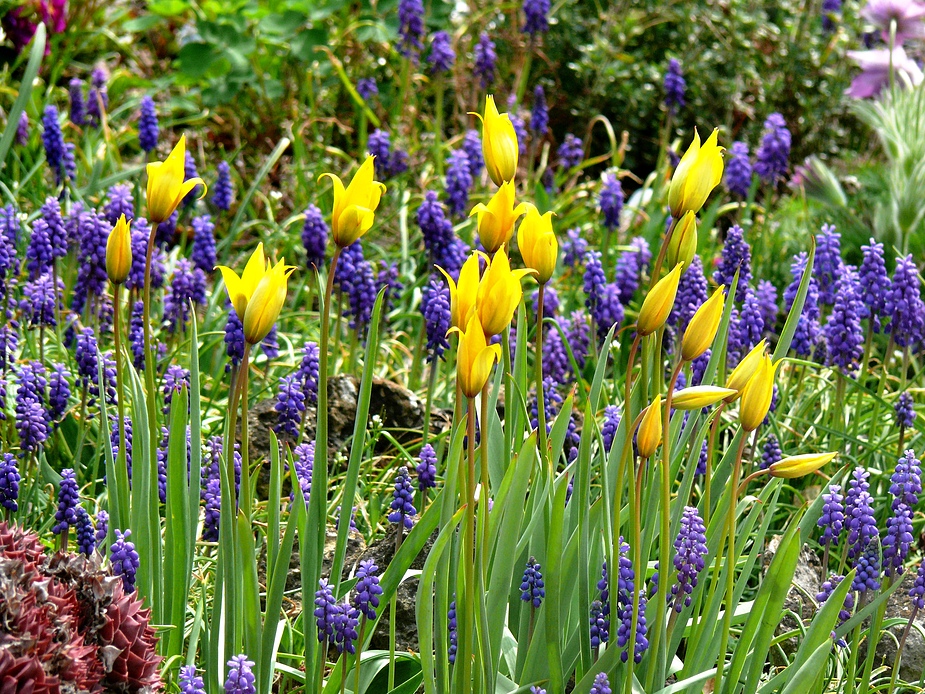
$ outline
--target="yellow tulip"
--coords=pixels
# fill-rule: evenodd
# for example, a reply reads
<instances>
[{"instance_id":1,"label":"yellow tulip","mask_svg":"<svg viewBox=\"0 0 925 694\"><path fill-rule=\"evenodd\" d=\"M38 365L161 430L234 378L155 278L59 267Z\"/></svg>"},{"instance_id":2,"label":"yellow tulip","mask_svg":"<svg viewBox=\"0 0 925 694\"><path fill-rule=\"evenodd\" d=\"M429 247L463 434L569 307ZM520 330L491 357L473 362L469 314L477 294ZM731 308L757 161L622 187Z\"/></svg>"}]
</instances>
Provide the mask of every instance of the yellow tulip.
<instances>
[{"instance_id":1,"label":"yellow tulip","mask_svg":"<svg viewBox=\"0 0 925 694\"><path fill-rule=\"evenodd\" d=\"M295 268L285 265L284 259L273 266L265 259L262 242L250 257L241 276L228 266L217 266L222 274L231 301L236 313L244 326L245 340L251 344L255 344L263 339L270 330L278 317L286 296L288 277Z\"/></svg>"},{"instance_id":2,"label":"yellow tulip","mask_svg":"<svg viewBox=\"0 0 925 694\"><path fill-rule=\"evenodd\" d=\"M437 266L438 270L446 277L449 285L451 300L451 316L452 326L462 329L467 324L470 312L474 309L480 280L480 258L488 259L484 254L474 251L464 263L460 271L458 284L443 268Z\"/></svg>"},{"instance_id":3,"label":"yellow tulip","mask_svg":"<svg viewBox=\"0 0 925 694\"><path fill-rule=\"evenodd\" d=\"M818 470L837 456L836 451L817 454L805 454L786 457L777 462L770 465L769 471L772 476L780 478L791 479L807 475Z\"/></svg>"},{"instance_id":4,"label":"yellow tulip","mask_svg":"<svg viewBox=\"0 0 925 694\"><path fill-rule=\"evenodd\" d=\"M263 340L273 327L285 302L289 275L295 270L294 266L285 266L285 262L282 258L273 268L268 270L257 286L247 306L243 321L243 329L245 340L251 344L256 344Z\"/></svg>"},{"instance_id":5,"label":"yellow tulip","mask_svg":"<svg viewBox=\"0 0 925 694\"><path fill-rule=\"evenodd\" d=\"M712 191L720 182L723 172L723 156L724 148L717 145L718 129L714 129L707 141L701 146L699 134L695 128L693 141L681 159L671 179L668 196L668 203L673 217L678 220L688 211L696 212L701 209Z\"/></svg>"},{"instance_id":6,"label":"yellow tulip","mask_svg":"<svg viewBox=\"0 0 925 694\"><path fill-rule=\"evenodd\" d=\"M169 219L185 196L198 185L202 186L201 199L206 193L206 186L203 180L198 177L185 180L186 143L184 134L180 139L165 161L148 163L146 168L147 174L147 210L148 220L153 226Z\"/></svg>"},{"instance_id":7,"label":"yellow tulip","mask_svg":"<svg viewBox=\"0 0 925 694\"><path fill-rule=\"evenodd\" d=\"M674 266L678 263L683 263L686 272L697 249L698 238L696 214L690 210L682 217L673 230L667 249L667 259L669 266Z\"/></svg>"},{"instance_id":8,"label":"yellow tulip","mask_svg":"<svg viewBox=\"0 0 925 694\"><path fill-rule=\"evenodd\" d=\"M723 313L726 286L722 285L715 290L712 296L698 308L686 327L682 340L681 353L683 361L691 361L699 357L712 345Z\"/></svg>"},{"instance_id":9,"label":"yellow tulip","mask_svg":"<svg viewBox=\"0 0 925 694\"><path fill-rule=\"evenodd\" d=\"M479 285L476 300L476 311L485 334L490 337L501 333L510 322L522 298L521 279L526 275L535 273L533 269L511 270L508 258L502 247L494 256Z\"/></svg>"},{"instance_id":10,"label":"yellow tulip","mask_svg":"<svg viewBox=\"0 0 925 694\"><path fill-rule=\"evenodd\" d=\"M518 245L525 265L537 271L536 279L541 284L548 282L555 270L557 260L558 244L551 222L552 212L540 215L536 207L528 204L526 215L518 230Z\"/></svg>"},{"instance_id":11,"label":"yellow tulip","mask_svg":"<svg viewBox=\"0 0 925 694\"><path fill-rule=\"evenodd\" d=\"M527 210L525 203L516 204L515 197L515 188L513 182L502 183L499 189L492 197L487 205L480 203L473 208L469 216L477 215L477 228L480 241L487 252L493 254L512 238L515 221Z\"/></svg>"},{"instance_id":12,"label":"yellow tulip","mask_svg":"<svg viewBox=\"0 0 925 694\"><path fill-rule=\"evenodd\" d=\"M726 387L736 391L740 394L745 386L757 370L761 363L761 361L766 349L766 339L762 339L739 363L732 372L727 379ZM735 398L727 399L727 402L732 402Z\"/></svg>"},{"instance_id":13,"label":"yellow tulip","mask_svg":"<svg viewBox=\"0 0 925 694\"><path fill-rule=\"evenodd\" d=\"M517 171L519 148L515 130L508 114L499 114L492 95L487 95L484 116L473 112L482 122L482 150L486 168L493 182L499 186L506 182L512 181Z\"/></svg>"},{"instance_id":14,"label":"yellow tulip","mask_svg":"<svg viewBox=\"0 0 925 694\"><path fill-rule=\"evenodd\" d=\"M670 273L656 283L644 298L637 322L637 331L639 335L646 336L654 332L664 325L673 307L683 266L679 262Z\"/></svg>"},{"instance_id":15,"label":"yellow tulip","mask_svg":"<svg viewBox=\"0 0 925 694\"><path fill-rule=\"evenodd\" d=\"M769 355L764 354L755 372L741 391L739 418L744 430L749 432L758 428L767 415L773 398L774 379L776 368Z\"/></svg>"},{"instance_id":16,"label":"yellow tulip","mask_svg":"<svg viewBox=\"0 0 925 694\"><path fill-rule=\"evenodd\" d=\"M330 177L334 191L334 200L331 226L333 240L340 249L349 246L368 232L374 222L375 212L386 189L383 183L374 180L374 156L369 155L357 171L349 185L345 188L340 178L332 173L324 173L318 178Z\"/></svg>"},{"instance_id":17,"label":"yellow tulip","mask_svg":"<svg viewBox=\"0 0 925 694\"><path fill-rule=\"evenodd\" d=\"M108 237L106 251L106 268L109 279L116 285L124 283L128 277L132 264L132 250L130 224L126 220L125 215L122 214Z\"/></svg>"},{"instance_id":18,"label":"yellow tulip","mask_svg":"<svg viewBox=\"0 0 925 694\"><path fill-rule=\"evenodd\" d=\"M459 336L459 344L457 352L457 379L461 390L466 397L475 397L482 389L488 380L493 365L501 359L501 345L488 345L486 336L476 315L472 314L467 322L465 332L457 327L451 328L451 332L457 332Z\"/></svg>"},{"instance_id":19,"label":"yellow tulip","mask_svg":"<svg viewBox=\"0 0 925 694\"><path fill-rule=\"evenodd\" d=\"M643 458L650 458L655 454L662 437L662 418L661 397L659 393L653 400L645 412L638 428L636 439L639 456Z\"/></svg>"},{"instance_id":20,"label":"yellow tulip","mask_svg":"<svg viewBox=\"0 0 925 694\"><path fill-rule=\"evenodd\" d=\"M671 404L672 408L680 410L693 410L711 406L731 395L736 394L734 390L715 386L694 386L677 391L673 394Z\"/></svg>"}]
</instances>

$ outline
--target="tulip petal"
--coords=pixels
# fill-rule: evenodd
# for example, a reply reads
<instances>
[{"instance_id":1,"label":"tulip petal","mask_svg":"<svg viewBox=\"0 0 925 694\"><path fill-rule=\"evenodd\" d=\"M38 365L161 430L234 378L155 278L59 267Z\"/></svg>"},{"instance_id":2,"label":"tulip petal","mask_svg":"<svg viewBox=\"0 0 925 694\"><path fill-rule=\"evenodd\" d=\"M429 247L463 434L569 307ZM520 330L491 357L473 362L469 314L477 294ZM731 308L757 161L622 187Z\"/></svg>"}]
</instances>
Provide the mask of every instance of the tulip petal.
<instances>
[{"instance_id":1,"label":"tulip petal","mask_svg":"<svg viewBox=\"0 0 925 694\"><path fill-rule=\"evenodd\" d=\"M243 289L243 283L234 270L225 266L217 266L221 272L231 302L239 319L243 320L246 310L248 302L248 298Z\"/></svg>"}]
</instances>

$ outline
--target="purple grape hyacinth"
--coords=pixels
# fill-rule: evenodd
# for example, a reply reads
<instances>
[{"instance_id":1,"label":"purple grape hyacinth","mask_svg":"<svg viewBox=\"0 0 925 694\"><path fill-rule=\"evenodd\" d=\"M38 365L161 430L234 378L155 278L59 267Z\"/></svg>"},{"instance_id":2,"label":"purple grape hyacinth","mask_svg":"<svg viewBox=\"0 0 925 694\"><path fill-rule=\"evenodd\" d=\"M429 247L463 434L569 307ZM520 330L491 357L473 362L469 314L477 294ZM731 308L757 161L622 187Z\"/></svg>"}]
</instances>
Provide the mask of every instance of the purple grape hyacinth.
<instances>
[{"instance_id":1,"label":"purple grape hyacinth","mask_svg":"<svg viewBox=\"0 0 925 694\"><path fill-rule=\"evenodd\" d=\"M401 54L416 63L418 59L419 54L423 49L422 39L424 35L424 6L422 0L400 0L398 6L399 28L399 44L398 49Z\"/></svg>"},{"instance_id":2,"label":"purple grape hyacinth","mask_svg":"<svg viewBox=\"0 0 925 694\"><path fill-rule=\"evenodd\" d=\"M445 335L451 326L451 310L449 289L444 282L436 277L431 277L430 282L423 289L421 299L421 311L424 318L427 341L426 346L428 361L442 358L445 351L451 347Z\"/></svg>"},{"instance_id":3,"label":"purple grape hyacinth","mask_svg":"<svg viewBox=\"0 0 925 694\"><path fill-rule=\"evenodd\" d=\"M739 277L735 299L736 303L744 301L748 286L751 280L751 249L744 237L744 231L740 226L734 225L728 230L722 252L720 262L713 275L713 281L718 285L725 285L728 289L732 284L736 272L738 269Z\"/></svg>"},{"instance_id":4,"label":"purple grape hyacinth","mask_svg":"<svg viewBox=\"0 0 925 694\"><path fill-rule=\"evenodd\" d=\"M423 445L419 453L419 463L416 468L418 479L418 489L423 494L427 489L436 488L436 466L438 462L436 452L430 443Z\"/></svg>"},{"instance_id":5,"label":"purple grape hyacinth","mask_svg":"<svg viewBox=\"0 0 925 694\"><path fill-rule=\"evenodd\" d=\"M897 260L896 267L885 303L884 313L892 318L887 327L897 345L904 348L922 339L925 325L925 305L921 298L918 271L911 254Z\"/></svg>"},{"instance_id":6,"label":"purple grape hyacinth","mask_svg":"<svg viewBox=\"0 0 925 694\"><path fill-rule=\"evenodd\" d=\"M531 39L535 38L537 34L547 32L549 28L548 19L548 15L550 11L550 0L523 0L522 8L525 18L525 23L521 30L524 33L530 35Z\"/></svg>"},{"instance_id":7,"label":"purple grape hyacinth","mask_svg":"<svg viewBox=\"0 0 925 694\"><path fill-rule=\"evenodd\" d=\"M864 339L861 327L857 294L856 275L846 268L838 284L833 308L823 331L826 343L826 359L828 365L838 367L847 375L853 375L863 354L863 345Z\"/></svg>"},{"instance_id":8,"label":"purple grape hyacinth","mask_svg":"<svg viewBox=\"0 0 925 694\"><path fill-rule=\"evenodd\" d=\"M317 635L318 641L323 643L332 639L334 631L333 624L335 614L337 610L337 606L333 594L333 590L326 579L323 578L319 580L319 587L315 594L314 602L315 608L313 614L316 619Z\"/></svg>"},{"instance_id":9,"label":"purple grape hyacinth","mask_svg":"<svg viewBox=\"0 0 925 694\"><path fill-rule=\"evenodd\" d=\"M881 319L886 317L885 313L886 299L891 287L891 282L886 270L883 244L875 242L871 237L869 244L861 247L863 254L863 259L858 271L858 288L860 303L860 317L869 319L871 328L875 333L879 333L881 328Z\"/></svg>"},{"instance_id":10,"label":"purple grape hyacinth","mask_svg":"<svg viewBox=\"0 0 925 694\"><path fill-rule=\"evenodd\" d=\"M456 60L456 56L449 33L445 31L437 31L431 36L430 50L427 61L430 66L430 70L431 74L439 74L449 72L452 68Z\"/></svg>"},{"instance_id":11,"label":"purple grape hyacinth","mask_svg":"<svg viewBox=\"0 0 925 694\"><path fill-rule=\"evenodd\" d=\"M447 161L447 167L444 196L452 216L459 217L465 215L469 204L469 192L473 182L473 175L469 156L464 149L455 149L450 152Z\"/></svg>"},{"instance_id":12,"label":"purple grape hyacinth","mask_svg":"<svg viewBox=\"0 0 925 694\"><path fill-rule=\"evenodd\" d=\"M147 95L142 98L139 117L139 145L144 152L149 153L157 147L159 135L159 129L158 118L155 104L153 99Z\"/></svg>"},{"instance_id":13,"label":"purple grape hyacinth","mask_svg":"<svg viewBox=\"0 0 925 694\"><path fill-rule=\"evenodd\" d=\"M217 265L216 246L214 231L215 226L210 215L204 214L193 219L191 223L194 235L191 252L191 258L193 265L206 275L211 274Z\"/></svg>"},{"instance_id":14,"label":"purple grape hyacinth","mask_svg":"<svg viewBox=\"0 0 925 694\"><path fill-rule=\"evenodd\" d=\"M685 606L690 606L693 589L697 586L699 573L704 569L707 551L706 540L706 529L697 509L693 507L685 507L683 511L678 534L674 542L676 553L673 561L677 574L677 581L671 588L669 599L674 601L674 608L679 614Z\"/></svg>"},{"instance_id":15,"label":"purple grape hyacinth","mask_svg":"<svg viewBox=\"0 0 925 694\"><path fill-rule=\"evenodd\" d=\"M764 123L765 130L761 144L756 153L756 163L754 169L763 182L773 186L783 177L787 169L791 145L791 134L782 115L778 113L772 113Z\"/></svg>"},{"instance_id":16,"label":"purple grape hyacinth","mask_svg":"<svg viewBox=\"0 0 925 694\"><path fill-rule=\"evenodd\" d=\"M378 568L372 560L361 560L356 571L357 581L354 588L355 593L353 603L355 609L367 619L375 620L377 616L377 610L380 604L380 597L384 592L379 583Z\"/></svg>"},{"instance_id":17,"label":"purple grape hyacinth","mask_svg":"<svg viewBox=\"0 0 925 694\"><path fill-rule=\"evenodd\" d=\"M136 572L140 564L140 559L133 542L127 541L132 532L128 528L124 533L118 529L114 530L115 539L110 548L110 560L113 574L121 576L125 593L135 593Z\"/></svg>"},{"instance_id":18,"label":"purple grape hyacinth","mask_svg":"<svg viewBox=\"0 0 925 694\"><path fill-rule=\"evenodd\" d=\"M850 560L857 560L864 551L871 540L878 537L878 531L874 517L873 508L873 499L869 492L868 472L862 468L858 467L853 472L846 495L845 504L845 526L847 530L848 556Z\"/></svg>"},{"instance_id":19,"label":"purple grape hyacinth","mask_svg":"<svg viewBox=\"0 0 925 694\"><path fill-rule=\"evenodd\" d=\"M606 673L601 672L596 675L588 694L612 694L612 690Z\"/></svg>"},{"instance_id":20,"label":"purple grape hyacinth","mask_svg":"<svg viewBox=\"0 0 925 694\"><path fill-rule=\"evenodd\" d=\"M4 453L0 466L0 506L14 512L18 511L18 504L19 490L21 479L16 458L10 453Z\"/></svg>"},{"instance_id":21,"label":"purple grape hyacinth","mask_svg":"<svg viewBox=\"0 0 925 694\"><path fill-rule=\"evenodd\" d=\"M681 108L685 107L685 97L686 83L683 77L681 67L679 61L671 57L664 79L665 104L671 113L675 113Z\"/></svg>"},{"instance_id":22,"label":"purple grape hyacinth","mask_svg":"<svg viewBox=\"0 0 925 694\"><path fill-rule=\"evenodd\" d=\"M544 582L542 576L540 564L531 556L525 568L520 588L522 601L531 603L533 608L539 608L545 596Z\"/></svg>"},{"instance_id":23,"label":"purple grape hyacinth","mask_svg":"<svg viewBox=\"0 0 925 694\"><path fill-rule=\"evenodd\" d=\"M228 671L224 686L224 690L225 694L256 694L256 678L252 671L255 666L254 662L248 659L246 655L241 654L232 657L227 663Z\"/></svg>"},{"instance_id":24,"label":"purple grape hyacinth","mask_svg":"<svg viewBox=\"0 0 925 694\"><path fill-rule=\"evenodd\" d=\"M482 32L479 37L474 50L474 64L473 73L475 77L479 78L483 89L487 89L495 80L495 75L497 56L494 43L487 32Z\"/></svg>"},{"instance_id":25,"label":"purple grape hyacinth","mask_svg":"<svg viewBox=\"0 0 925 694\"><path fill-rule=\"evenodd\" d=\"M231 175L229 162L221 161L217 167L217 175L212 198L212 202L218 210L226 212L230 209L234 199L234 186Z\"/></svg>"},{"instance_id":26,"label":"purple grape hyacinth","mask_svg":"<svg viewBox=\"0 0 925 694\"><path fill-rule=\"evenodd\" d=\"M606 229L610 231L616 230L620 224L620 217L623 207L624 201L624 197L620 181L613 173L605 173L603 177L598 200L603 218L603 222Z\"/></svg>"},{"instance_id":27,"label":"purple grape hyacinth","mask_svg":"<svg viewBox=\"0 0 925 694\"><path fill-rule=\"evenodd\" d=\"M917 610L921 610L925 609L925 561L920 563L912 588L909 590L909 596Z\"/></svg>"},{"instance_id":28,"label":"purple grape hyacinth","mask_svg":"<svg viewBox=\"0 0 925 694\"><path fill-rule=\"evenodd\" d=\"M907 449L899 459L891 478L890 494L894 497L891 506L892 510L896 512L900 504L904 504L912 510L917 506L922 491L921 464L913 449Z\"/></svg>"},{"instance_id":29,"label":"purple grape hyacinth","mask_svg":"<svg viewBox=\"0 0 925 694\"><path fill-rule=\"evenodd\" d=\"M557 151L557 156L560 166L564 170L569 170L580 165L584 158L584 143L580 138L571 133L567 133L564 138Z\"/></svg>"},{"instance_id":30,"label":"purple grape hyacinth","mask_svg":"<svg viewBox=\"0 0 925 694\"><path fill-rule=\"evenodd\" d=\"M823 510L816 525L824 530L819 543L825 545L838 546L839 539L844 528L845 520L843 498L840 485L835 484L828 487L828 491L823 494Z\"/></svg>"},{"instance_id":31,"label":"purple grape hyacinth","mask_svg":"<svg viewBox=\"0 0 925 694\"><path fill-rule=\"evenodd\" d=\"M834 304L837 292L837 285L845 268L840 255L840 244L841 236L833 225L823 225L820 234L816 235L817 252L815 258L813 270L813 277L817 281L819 292L819 299L822 304L830 306Z\"/></svg>"},{"instance_id":32,"label":"purple grape hyacinth","mask_svg":"<svg viewBox=\"0 0 925 694\"><path fill-rule=\"evenodd\" d=\"M726 159L725 170L725 178L726 186L730 193L742 198L747 197L751 184L753 171L749 156L749 149L746 142L737 141L732 144Z\"/></svg>"},{"instance_id":33,"label":"purple grape hyacinth","mask_svg":"<svg viewBox=\"0 0 925 694\"><path fill-rule=\"evenodd\" d=\"M179 668L178 684L181 694L206 694L205 685L203 679L196 675L196 665L184 665Z\"/></svg>"},{"instance_id":34,"label":"purple grape hyacinth","mask_svg":"<svg viewBox=\"0 0 925 694\"><path fill-rule=\"evenodd\" d=\"M543 138L548 132L549 117L547 104L544 90L542 85L537 85L534 90L534 96L530 119L530 128L536 138Z\"/></svg>"},{"instance_id":35,"label":"purple grape hyacinth","mask_svg":"<svg viewBox=\"0 0 925 694\"><path fill-rule=\"evenodd\" d=\"M329 228L320 209L315 204L310 204L304 213L305 219L301 236L303 245L306 251L307 261L309 268L313 266L318 269L323 268L326 260L326 249L329 232Z\"/></svg>"},{"instance_id":36,"label":"purple grape hyacinth","mask_svg":"<svg viewBox=\"0 0 925 694\"><path fill-rule=\"evenodd\" d=\"M389 522L402 525L409 530L414 524L414 516L418 513L413 504L414 493L407 466L403 465L396 471L393 495L393 499L390 505L391 512L387 515Z\"/></svg>"},{"instance_id":37,"label":"purple grape hyacinth","mask_svg":"<svg viewBox=\"0 0 925 694\"><path fill-rule=\"evenodd\" d=\"M274 429L277 434L293 440L298 439L299 431L305 409L305 395L297 374L284 376L280 379L277 401L274 408L277 413L277 423Z\"/></svg>"}]
</instances>

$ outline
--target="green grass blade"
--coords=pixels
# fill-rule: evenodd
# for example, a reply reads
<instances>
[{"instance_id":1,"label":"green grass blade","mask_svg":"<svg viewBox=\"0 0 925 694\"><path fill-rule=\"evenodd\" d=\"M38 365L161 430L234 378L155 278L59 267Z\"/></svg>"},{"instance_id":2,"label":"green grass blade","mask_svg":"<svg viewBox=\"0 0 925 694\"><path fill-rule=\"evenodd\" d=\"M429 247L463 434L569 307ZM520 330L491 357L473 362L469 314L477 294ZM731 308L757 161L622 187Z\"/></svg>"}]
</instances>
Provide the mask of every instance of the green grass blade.
<instances>
[{"instance_id":1,"label":"green grass blade","mask_svg":"<svg viewBox=\"0 0 925 694\"><path fill-rule=\"evenodd\" d=\"M187 391L184 385L179 393L174 393L171 401L167 464L167 481L165 515L164 575L171 578L165 586L165 613L172 628L168 636L166 653L168 657L180 655L183 647L185 618L191 578L191 573L187 570L192 558L193 547L188 547L189 508L188 501L191 491L187 476Z\"/></svg>"},{"instance_id":2,"label":"green grass blade","mask_svg":"<svg viewBox=\"0 0 925 694\"><path fill-rule=\"evenodd\" d=\"M46 39L46 29L44 23L39 23L34 34L27 65L21 81L19 93L7 115L7 123L0 141L0 170L4 165L18 128L20 117L31 97L33 85L38 74L45 51Z\"/></svg>"}]
</instances>

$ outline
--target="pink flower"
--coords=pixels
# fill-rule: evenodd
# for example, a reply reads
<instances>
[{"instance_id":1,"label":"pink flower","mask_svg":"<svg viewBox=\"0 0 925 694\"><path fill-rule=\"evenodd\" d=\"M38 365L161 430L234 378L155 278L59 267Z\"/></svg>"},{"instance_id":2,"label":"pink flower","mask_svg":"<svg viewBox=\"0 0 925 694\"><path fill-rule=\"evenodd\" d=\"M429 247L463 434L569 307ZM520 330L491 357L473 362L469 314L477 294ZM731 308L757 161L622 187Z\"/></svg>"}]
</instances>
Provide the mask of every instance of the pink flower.
<instances>
[{"instance_id":1,"label":"pink flower","mask_svg":"<svg viewBox=\"0 0 925 694\"><path fill-rule=\"evenodd\" d=\"M923 72L914 61L908 57L902 47L896 47L892 53L892 62L889 49L877 49L866 51L849 51L848 56L857 62L863 73L855 77L846 93L850 97L860 99L876 97L884 88L889 85L891 64L896 77L901 83L907 86L918 86L923 80Z\"/></svg>"},{"instance_id":2,"label":"pink flower","mask_svg":"<svg viewBox=\"0 0 925 694\"><path fill-rule=\"evenodd\" d=\"M916 38L925 38L925 5L913 0L871 0L861 11L862 16L880 30L884 41L889 42L891 23L895 21L895 45L902 45L905 39Z\"/></svg>"}]
</instances>

